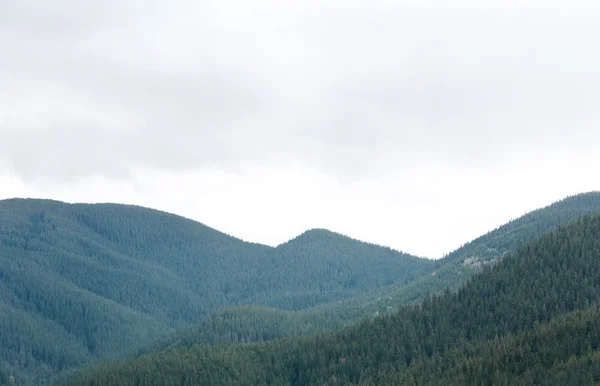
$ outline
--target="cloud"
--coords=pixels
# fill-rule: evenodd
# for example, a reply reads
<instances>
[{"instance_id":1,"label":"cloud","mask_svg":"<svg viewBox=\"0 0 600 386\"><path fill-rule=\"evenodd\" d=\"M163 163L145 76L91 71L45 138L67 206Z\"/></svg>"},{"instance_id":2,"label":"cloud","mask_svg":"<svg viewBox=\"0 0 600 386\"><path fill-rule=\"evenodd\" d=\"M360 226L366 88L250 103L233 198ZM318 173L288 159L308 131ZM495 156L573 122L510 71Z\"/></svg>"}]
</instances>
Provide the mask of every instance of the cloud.
<instances>
[{"instance_id":1,"label":"cloud","mask_svg":"<svg viewBox=\"0 0 600 386\"><path fill-rule=\"evenodd\" d=\"M532 190L531 197L561 198L562 193L590 186L581 174L570 190L553 185L547 196L523 177L524 165L535 165L530 174L543 173L548 164L559 170L557 159L579 169L598 162L600 86L600 55L595 47L600 39L600 6L584 2L513 1L491 2L426 0L422 1L204 1L141 2L136 0L89 2L71 0L0 2L0 171L11 181L18 179L32 192L55 191L58 197L77 198L62 192L77 188L82 197L119 201L118 191L154 206L166 205L162 194L143 200L148 179L176 178L169 185L186 185L193 195L215 183L223 188L210 199L224 198L226 189L254 193L266 207L281 195L296 203L311 192L338 198L337 210L327 211L331 200L312 197L308 202L325 218L345 218L345 207L359 208L363 216L375 224L387 212L415 220L431 207L450 220L450 199L443 198L449 185L458 191L450 197L457 201L478 194L502 194L471 187L484 182L501 191L492 176L502 175L503 184L520 183ZM380 234L387 225L403 232L413 232L395 222L377 225L371 233L364 227L348 229L351 233ZM285 235L310 222L301 219L306 208L291 214ZM262 239L276 231L266 225L253 231L248 223L238 231ZM243 220L232 215L220 221L210 214L216 225L225 225L225 220L243 224ZM188 186L185 180L194 176L207 179L206 184ZM85 184L113 186L114 194L107 189L85 189ZM207 215L199 205L194 212L202 222ZM230 178L229 189L217 183L218 178ZM419 203L414 210L394 200ZM342 227L353 222L349 219L328 224ZM269 180L286 184L289 190L280 190ZM272 176L263 181L262 172Z\"/></svg>"},{"instance_id":2,"label":"cloud","mask_svg":"<svg viewBox=\"0 0 600 386\"><path fill-rule=\"evenodd\" d=\"M4 163L10 162L14 171L28 178L47 176L62 178L92 174L120 175L136 165L176 169L212 166L237 169L242 165L269 165L273 159L291 163L302 162L342 178L360 178L390 163L397 166L434 157L447 162L495 164L510 156L516 146L525 148L542 144L564 144L563 132L580 133L576 146L600 139L590 128L598 117L600 56L593 48L600 31L590 9L573 7L571 12L521 8L480 8L467 3L451 8L432 1L421 6L388 2L291 2L284 5L266 0L250 4L232 1L197 4L180 0L158 5L133 1L90 3L66 1L51 4L29 1L2 5L1 29L6 53L1 77L13 84L0 91ZM26 157L33 151L40 157Z\"/></svg>"}]
</instances>

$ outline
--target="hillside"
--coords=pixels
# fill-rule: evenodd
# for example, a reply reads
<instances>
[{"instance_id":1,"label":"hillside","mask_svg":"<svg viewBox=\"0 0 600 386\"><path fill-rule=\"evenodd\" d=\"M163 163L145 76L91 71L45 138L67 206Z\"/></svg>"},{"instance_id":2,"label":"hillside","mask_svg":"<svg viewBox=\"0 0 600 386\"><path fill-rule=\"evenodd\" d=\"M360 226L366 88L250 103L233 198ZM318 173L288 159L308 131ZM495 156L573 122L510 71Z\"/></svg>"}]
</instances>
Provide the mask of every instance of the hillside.
<instances>
[{"instance_id":1,"label":"hillside","mask_svg":"<svg viewBox=\"0 0 600 386\"><path fill-rule=\"evenodd\" d=\"M492 231L464 245L437 263L439 267L433 272L407 284L387 286L360 296L331 303L327 303L299 312L260 307L236 307L215 313L195 326L183 329L166 338L162 339L143 351L147 353L153 349L172 347L190 347L197 343L240 342L265 341L271 339L300 335L306 335L358 321L366 316L390 313L402 305L420 301L429 294L438 293L448 289L456 289L490 262L498 259L507 253L516 251L519 246L574 220L591 213L600 212L600 193L592 192L569 197L543 208L535 210ZM318 240L326 235L334 237L331 233L315 233L308 232L290 243L302 241L308 246L311 240ZM311 248L298 247L300 253L310 253Z\"/></svg>"},{"instance_id":2,"label":"hillside","mask_svg":"<svg viewBox=\"0 0 600 386\"><path fill-rule=\"evenodd\" d=\"M392 283L403 285L433 271L436 262L429 259L418 258L389 248L363 242L323 229L313 229L306 232L284 244L277 246L271 254L271 264L264 266L265 270L257 273L255 279L261 283L263 292L269 294L269 299L264 301L257 297L251 304L260 304L287 310L298 310L324 303L356 296L381 288ZM285 291L281 289L283 282L286 286Z\"/></svg>"},{"instance_id":3,"label":"hillside","mask_svg":"<svg viewBox=\"0 0 600 386\"><path fill-rule=\"evenodd\" d=\"M439 296L426 298L420 305L403 307L396 313L369 320L332 332L306 337L243 345L194 346L188 349L162 351L130 361L103 365L77 375L65 384L81 385L140 384L224 385L239 384L329 384L377 383L394 373L398 377L410 376L414 366L456 351L469 353L470 347L480 344L496 346L495 340L510 340L513 333L521 340L529 332L535 336L540 326L550 323L550 330L561 325L560 318L569 318L567 313L588 308L600 299L600 216L591 216L577 221L524 246L474 277L456 293L446 292ZM597 364L595 343L578 349L578 344L561 346L562 353L554 358L553 350L557 349L550 341L542 340L534 350L537 354L550 353L548 358L541 357L545 366L564 379L574 379L569 366L580 369ZM573 326L576 339L584 332ZM505 371L519 375L523 370ZM561 358L573 358L561 363ZM590 331L596 328L589 324Z\"/></svg>"},{"instance_id":4,"label":"hillside","mask_svg":"<svg viewBox=\"0 0 600 386\"><path fill-rule=\"evenodd\" d=\"M484 266L499 260L508 253L516 251L520 247L558 228L582 217L600 212L600 192L589 192L571 196L539 209L532 211L493 230L450 253L438 262L438 268L429 275L424 276L400 288L387 288L378 296L379 300L368 301L366 305L381 310L390 308L395 309L397 305L421 300L428 294L440 293L449 288L455 290L463 284L473 275L481 271Z\"/></svg>"},{"instance_id":5,"label":"hillside","mask_svg":"<svg viewBox=\"0 0 600 386\"><path fill-rule=\"evenodd\" d=\"M358 241L326 231L313 231L278 248L244 242L196 222L166 213L140 207L110 204L67 204L49 200L13 199L0 202L0 362L7 372L44 378L69 368L81 365L95 358L118 355L148 344L176 328L196 323L212 311L236 305L251 304L273 306L285 309L301 309L322 303L346 298L381 287L393 280L407 281L432 271L434 262Z\"/></svg>"},{"instance_id":6,"label":"hillside","mask_svg":"<svg viewBox=\"0 0 600 386\"><path fill-rule=\"evenodd\" d=\"M600 381L600 304L596 302L589 309L569 312L556 318L549 323L537 324L532 330L516 334L509 334L501 338L493 339L451 350L436 358L416 361L404 372L391 372L385 375L370 379L366 384L391 385L417 384L422 385L479 385L483 384L528 385L552 384L559 385L597 385Z\"/></svg>"}]
</instances>

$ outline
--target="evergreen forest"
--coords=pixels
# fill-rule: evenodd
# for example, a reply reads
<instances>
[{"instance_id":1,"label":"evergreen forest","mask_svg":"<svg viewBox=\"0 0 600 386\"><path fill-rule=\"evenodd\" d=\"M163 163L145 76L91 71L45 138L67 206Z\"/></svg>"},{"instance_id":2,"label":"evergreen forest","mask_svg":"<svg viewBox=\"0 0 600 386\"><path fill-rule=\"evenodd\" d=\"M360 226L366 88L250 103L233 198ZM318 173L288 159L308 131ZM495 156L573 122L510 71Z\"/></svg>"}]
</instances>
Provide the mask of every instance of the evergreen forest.
<instances>
[{"instance_id":1,"label":"evergreen forest","mask_svg":"<svg viewBox=\"0 0 600 386\"><path fill-rule=\"evenodd\" d=\"M246 242L189 219L146 208L113 204L68 204L51 200L15 199L0 201L0 384L27 385L229 385L526 384L596 384L599 380L598 321L600 288L600 226L600 193L594 192L572 196L518 218L466 244L438 260L417 257L385 247L365 243L325 229L312 229L277 247Z\"/></svg>"}]
</instances>

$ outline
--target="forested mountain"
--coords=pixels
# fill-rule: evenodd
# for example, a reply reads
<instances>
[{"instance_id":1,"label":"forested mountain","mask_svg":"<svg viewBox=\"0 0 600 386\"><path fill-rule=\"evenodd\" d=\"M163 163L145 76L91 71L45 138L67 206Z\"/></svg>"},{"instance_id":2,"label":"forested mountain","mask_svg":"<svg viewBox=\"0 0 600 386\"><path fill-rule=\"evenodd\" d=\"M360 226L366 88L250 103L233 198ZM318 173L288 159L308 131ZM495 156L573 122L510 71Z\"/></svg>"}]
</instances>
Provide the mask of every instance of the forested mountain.
<instances>
[{"instance_id":1,"label":"forested mountain","mask_svg":"<svg viewBox=\"0 0 600 386\"><path fill-rule=\"evenodd\" d=\"M253 304L262 304L286 310L297 310L328 302L347 298L369 292L393 283L403 285L434 270L436 264L434 260L419 258L384 247L359 241L324 229L312 229L286 243L277 246L271 255L272 263L264 267L266 272L259 272L256 279L261 283L263 292L269 294L269 299L265 301L254 301ZM282 289L282 282L287 288Z\"/></svg>"},{"instance_id":2,"label":"forested mountain","mask_svg":"<svg viewBox=\"0 0 600 386\"><path fill-rule=\"evenodd\" d=\"M546 207L534 210L527 214L509 222L467 244L444 257L443 261L463 261L467 258L471 259L471 266L480 261L488 261L501 257L505 253L515 249L519 246L528 242L574 220L586 215L592 214L600 211L600 192L589 192L567 197Z\"/></svg>"},{"instance_id":3,"label":"forested mountain","mask_svg":"<svg viewBox=\"0 0 600 386\"><path fill-rule=\"evenodd\" d=\"M107 204L67 204L49 200L12 199L0 201L0 372L46 379L49 375L85 363L94 358L116 355L143 346L179 327L196 323L208 314L222 308L245 304L265 305L294 310L349 297L379 288L395 280L406 282L434 270L434 262L355 240L323 230L311 231L277 248L242 241L190 220L166 213L134 206Z\"/></svg>"},{"instance_id":4,"label":"forested mountain","mask_svg":"<svg viewBox=\"0 0 600 386\"><path fill-rule=\"evenodd\" d=\"M480 272L486 264L516 250L519 246L574 220L591 213L600 212L600 193L593 192L569 197L541 209L535 210L468 243L437 262L439 267L433 272L407 284L386 286L374 292L348 299L324 304L299 312L260 307L236 307L215 313L197 325L180 330L146 348L143 352L170 347L189 347L198 343L237 342L253 342L292 336L310 334L358 321L367 315L376 315L393 312L402 305L420 301L429 294L439 293L446 289L456 289L475 273ZM301 241L308 245L311 240L334 234L318 232L315 236L308 232L290 243ZM297 247L303 253L310 253L311 248Z\"/></svg>"},{"instance_id":5,"label":"forested mountain","mask_svg":"<svg viewBox=\"0 0 600 386\"><path fill-rule=\"evenodd\" d=\"M370 379L366 384L391 385L466 385L470 384L519 385L597 385L600 381L600 304L596 301L588 309L569 312L556 318L549 323L537 324L532 330L471 344L449 350L439 357L416 361L405 371L394 371L374 379Z\"/></svg>"},{"instance_id":6,"label":"forested mountain","mask_svg":"<svg viewBox=\"0 0 600 386\"><path fill-rule=\"evenodd\" d=\"M59 384L88 385L139 384L152 385L313 384L382 384L405 380L410 384L479 384L480 380L497 380L509 385L513 379L520 383L532 379L551 384L573 381L592 384L600 381L598 370L599 330L596 304L600 298L600 215L585 217L521 247L471 279L455 293L447 291L438 296L425 298L421 304L403 307L396 313L372 319L338 330L302 338L285 339L256 344L199 345L186 349L166 350L132 360L98 366ZM582 313L571 312L590 308Z\"/></svg>"},{"instance_id":7,"label":"forested mountain","mask_svg":"<svg viewBox=\"0 0 600 386\"><path fill-rule=\"evenodd\" d=\"M418 301L428 294L439 293L447 289L457 289L473 275L481 270L484 266L500 259L507 253L516 251L519 247L583 216L600 212L600 192L589 192L568 197L543 208L535 210L507 223L464 245L446 256L438 262L438 268L433 272L400 288L392 289L385 289L387 296L380 296L382 301L377 302L380 309L391 307L395 310L395 305Z\"/></svg>"}]
</instances>

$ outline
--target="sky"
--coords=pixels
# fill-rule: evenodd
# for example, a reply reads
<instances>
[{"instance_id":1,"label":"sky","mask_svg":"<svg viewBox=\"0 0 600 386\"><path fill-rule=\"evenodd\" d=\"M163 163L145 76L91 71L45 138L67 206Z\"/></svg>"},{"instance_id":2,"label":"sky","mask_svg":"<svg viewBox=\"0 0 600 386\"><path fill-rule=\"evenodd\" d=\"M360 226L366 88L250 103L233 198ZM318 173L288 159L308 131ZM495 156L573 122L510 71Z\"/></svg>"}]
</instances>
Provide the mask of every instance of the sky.
<instances>
[{"instance_id":1,"label":"sky","mask_svg":"<svg viewBox=\"0 0 600 386\"><path fill-rule=\"evenodd\" d=\"M492 1L274 0L165 1L117 0L0 0L0 198L23 197L50 198L70 202L116 202L152 207L188 217L245 240L277 245L311 228L323 228L421 256L436 258L524 213L576 193L600 189L600 126L600 6L593 2L513 0Z\"/></svg>"}]
</instances>

